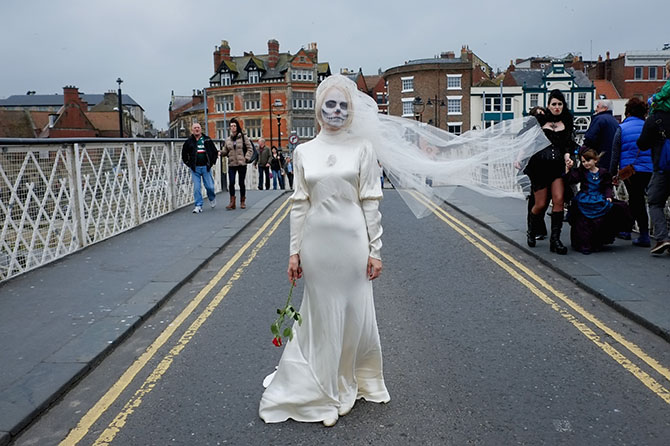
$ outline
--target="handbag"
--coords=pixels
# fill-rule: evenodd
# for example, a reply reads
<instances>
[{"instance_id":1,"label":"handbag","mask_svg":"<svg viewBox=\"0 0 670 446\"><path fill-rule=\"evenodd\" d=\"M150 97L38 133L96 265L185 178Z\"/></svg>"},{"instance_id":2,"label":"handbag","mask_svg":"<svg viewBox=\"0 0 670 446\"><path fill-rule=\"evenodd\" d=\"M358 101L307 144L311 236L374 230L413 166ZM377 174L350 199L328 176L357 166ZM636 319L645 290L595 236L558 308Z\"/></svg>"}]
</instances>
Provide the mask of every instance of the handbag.
<instances>
[{"instance_id":1,"label":"handbag","mask_svg":"<svg viewBox=\"0 0 670 446\"><path fill-rule=\"evenodd\" d=\"M625 180L629 178L636 172L633 165L631 164L619 170L617 176L616 176L619 181L621 181Z\"/></svg>"}]
</instances>

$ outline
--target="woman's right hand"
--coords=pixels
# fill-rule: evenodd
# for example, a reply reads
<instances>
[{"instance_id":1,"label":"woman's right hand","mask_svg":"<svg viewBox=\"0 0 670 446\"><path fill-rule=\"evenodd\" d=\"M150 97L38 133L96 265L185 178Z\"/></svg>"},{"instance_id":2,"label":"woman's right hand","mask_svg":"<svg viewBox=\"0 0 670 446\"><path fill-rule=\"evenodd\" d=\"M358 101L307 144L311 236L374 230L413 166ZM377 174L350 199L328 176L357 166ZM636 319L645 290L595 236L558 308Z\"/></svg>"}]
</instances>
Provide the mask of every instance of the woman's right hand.
<instances>
[{"instance_id":1,"label":"woman's right hand","mask_svg":"<svg viewBox=\"0 0 670 446\"><path fill-rule=\"evenodd\" d=\"M300 265L300 258L299 254L294 254L289 257L288 269L287 272L289 281L293 282L294 281L302 277L302 268Z\"/></svg>"}]
</instances>

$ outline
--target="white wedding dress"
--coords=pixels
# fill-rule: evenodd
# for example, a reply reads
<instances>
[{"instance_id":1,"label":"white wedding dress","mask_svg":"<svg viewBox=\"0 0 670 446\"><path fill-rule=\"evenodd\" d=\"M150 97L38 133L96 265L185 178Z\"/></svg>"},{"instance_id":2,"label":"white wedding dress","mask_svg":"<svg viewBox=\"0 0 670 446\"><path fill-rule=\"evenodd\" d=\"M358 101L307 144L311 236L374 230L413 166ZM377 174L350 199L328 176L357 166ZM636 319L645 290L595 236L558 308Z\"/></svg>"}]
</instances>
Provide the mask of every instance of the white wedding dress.
<instances>
[{"instance_id":1,"label":"white wedding dress","mask_svg":"<svg viewBox=\"0 0 670 446\"><path fill-rule=\"evenodd\" d=\"M349 412L359 397L374 402L388 402L390 398L383 379L381 348L374 307L372 283L366 276L368 257L380 258L381 217L378 208L382 193L377 161L370 143L359 139L347 139L344 135L322 131L315 139L298 147L294 153L295 191L292 197L290 254L299 253L303 270L304 293L300 310L303 320L302 325L294 324L294 340L287 342L276 371L264 380L265 391L260 402L259 415L267 423L281 422L290 418L303 422L316 422L335 419Z\"/></svg>"}]
</instances>

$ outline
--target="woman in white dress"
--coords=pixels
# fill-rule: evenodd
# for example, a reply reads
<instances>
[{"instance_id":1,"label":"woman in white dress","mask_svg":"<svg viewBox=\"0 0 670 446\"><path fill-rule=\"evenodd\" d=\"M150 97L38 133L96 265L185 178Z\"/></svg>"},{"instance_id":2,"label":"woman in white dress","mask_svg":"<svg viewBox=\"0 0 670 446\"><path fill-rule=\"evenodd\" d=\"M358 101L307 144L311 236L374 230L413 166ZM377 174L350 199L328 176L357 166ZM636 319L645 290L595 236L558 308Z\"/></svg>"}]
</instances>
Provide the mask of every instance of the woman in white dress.
<instances>
[{"instance_id":1,"label":"woman in white dress","mask_svg":"<svg viewBox=\"0 0 670 446\"><path fill-rule=\"evenodd\" d=\"M381 346L376 320L371 281L381 274L381 215L378 209L382 194L376 157L371 142L356 136L350 129L356 117L354 102L355 84L343 76L335 75L324 80L316 91L316 117L322 129L315 139L298 147L294 153L295 191L292 196L290 252L288 272L289 281L304 277L304 294L300 311L304 323L294 326L294 338L286 346L276 371L264 380L265 390L260 402L259 415L267 423L282 422L290 418L302 422L322 422L327 426L333 426L339 417L349 413L358 397L373 402L388 402L390 398L383 379Z\"/></svg>"}]
</instances>

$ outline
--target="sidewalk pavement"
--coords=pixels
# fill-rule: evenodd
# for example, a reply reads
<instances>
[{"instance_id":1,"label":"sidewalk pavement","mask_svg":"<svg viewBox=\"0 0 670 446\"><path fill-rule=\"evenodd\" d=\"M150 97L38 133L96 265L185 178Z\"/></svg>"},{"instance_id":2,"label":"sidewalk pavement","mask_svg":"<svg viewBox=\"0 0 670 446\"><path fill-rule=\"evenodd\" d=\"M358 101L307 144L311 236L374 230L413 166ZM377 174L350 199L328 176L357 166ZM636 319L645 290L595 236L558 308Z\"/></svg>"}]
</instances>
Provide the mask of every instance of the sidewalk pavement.
<instances>
[{"instance_id":1,"label":"sidewalk pavement","mask_svg":"<svg viewBox=\"0 0 670 446\"><path fill-rule=\"evenodd\" d=\"M497 198L485 196L466 188L458 187L446 200L448 204L477 221L555 270L596 295L625 316L638 322L670 342L670 253L659 256L650 255L650 248L633 247L632 242L618 239L600 252L584 255L570 248L570 227L568 223L564 223L561 240L568 248L568 255L557 255L549 251L549 240L538 241L535 249L526 245L526 217L527 201L515 198Z\"/></svg>"},{"instance_id":2,"label":"sidewalk pavement","mask_svg":"<svg viewBox=\"0 0 670 446\"><path fill-rule=\"evenodd\" d=\"M0 284L0 369L0 446L5 445L119 343L182 284L264 210L283 195L284 191L262 191L252 190L247 192L247 210L227 211L228 194L224 191L217 196L218 206L212 210L206 200L201 214L192 214L192 206L185 207L148 223L86 248L59 260Z\"/></svg>"}]
</instances>

